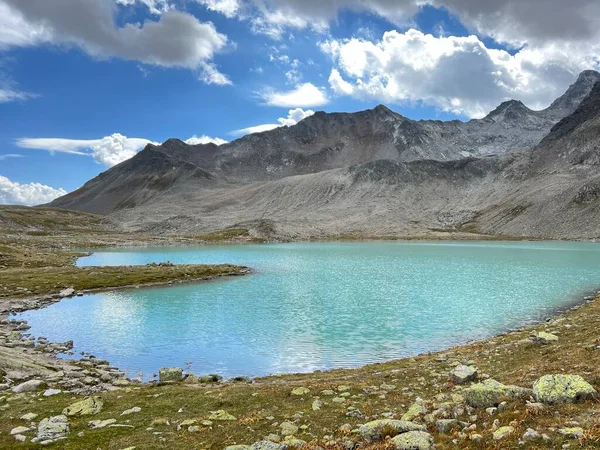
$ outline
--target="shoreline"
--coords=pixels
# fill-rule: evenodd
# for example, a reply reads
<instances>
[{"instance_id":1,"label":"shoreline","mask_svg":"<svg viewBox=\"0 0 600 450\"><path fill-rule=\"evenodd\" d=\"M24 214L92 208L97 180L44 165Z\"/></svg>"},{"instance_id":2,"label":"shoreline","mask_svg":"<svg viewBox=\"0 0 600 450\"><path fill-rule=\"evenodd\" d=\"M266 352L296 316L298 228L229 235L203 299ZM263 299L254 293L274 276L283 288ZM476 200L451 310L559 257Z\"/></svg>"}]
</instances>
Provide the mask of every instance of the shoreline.
<instances>
[{"instance_id":1,"label":"shoreline","mask_svg":"<svg viewBox=\"0 0 600 450\"><path fill-rule=\"evenodd\" d=\"M277 373L255 376L240 375L224 380L227 382L242 379L250 381L258 380L262 381L284 377L299 376L307 376L338 371L357 371L378 365L398 363L405 360L423 357L430 357L456 349L473 345L480 345L512 333L529 331L544 324L568 315L593 302L600 301L600 286L596 289L588 289L567 304L554 308L542 318L488 336L481 339L468 339L463 343L459 343L432 351L374 362L351 367L335 367L307 372L293 372ZM244 276L255 273L253 269L248 267L243 267L238 273L210 276L186 280L176 280L90 289L86 289L61 298L57 294L17 299L4 299L0 304L0 316L14 317L21 313L45 308L61 301L66 298L71 298L107 292L145 288L164 288L175 285L198 283L212 281L222 278ZM69 353L65 352L52 353L51 358L58 363L72 363L77 364L87 360L92 353L81 351L85 358L62 358L58 355ZM157 381L151 379L146 381L127 377L123 377L130 382L134 382L139 385L153 385ZM185 369L184 374L198 377L208 374L197 374ZM0 331L6 331L6 327L12 325L0 322ZM117 367L120 374L134 371ZM27 328L22 330L22 335L29 335ZM18 320L19 326L27 322ZM101 362L111 362L101 358ZM0 344L0 353L4 347ZM40 337L33 336L34 341ZM49 342L51 344L62 344Z\"/></svg>"}]
</instances>

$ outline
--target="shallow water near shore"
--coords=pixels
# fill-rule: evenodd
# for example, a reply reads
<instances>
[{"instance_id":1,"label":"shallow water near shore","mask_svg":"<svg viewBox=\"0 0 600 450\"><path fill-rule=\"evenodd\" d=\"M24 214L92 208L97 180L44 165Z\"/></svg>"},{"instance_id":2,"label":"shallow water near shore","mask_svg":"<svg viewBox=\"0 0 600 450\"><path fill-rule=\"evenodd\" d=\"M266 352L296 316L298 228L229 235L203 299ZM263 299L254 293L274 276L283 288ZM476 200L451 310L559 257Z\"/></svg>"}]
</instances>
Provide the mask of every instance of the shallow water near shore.
<instances>
[{"instance_id":1,"label":"shallow water near shore","mask_svg":"<svg viewBox=\"0 0 600 450\"><path fill-rule=\"evenodd\" d=\"M32 326L31 333L55 341L75 340L75 351L88 351L115 364L132 376L141 372L146 379L165 366L189 367L194 374L218 373L226 377L242 375L254 376L356 366L439 350L538 321L581 300L583 295L600 287L600 245L592 243L556 242L363 242L359 243L303 243L102 250L78 261L79 266L145 264L150 262L243 264L255 269L252 275L191 284L114 291L64 300L49 307L20 314Z\"/></svg>"}]
</instances>

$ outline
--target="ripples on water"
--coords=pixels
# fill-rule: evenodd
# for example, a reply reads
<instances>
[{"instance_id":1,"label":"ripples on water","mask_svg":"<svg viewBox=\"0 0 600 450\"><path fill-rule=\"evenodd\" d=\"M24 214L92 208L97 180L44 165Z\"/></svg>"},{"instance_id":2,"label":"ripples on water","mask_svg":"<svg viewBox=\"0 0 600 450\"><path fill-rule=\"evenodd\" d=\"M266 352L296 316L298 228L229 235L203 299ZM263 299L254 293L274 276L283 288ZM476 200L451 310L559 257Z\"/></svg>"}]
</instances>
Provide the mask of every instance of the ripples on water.
<instances>
[{"instance_id":1,"label":"ripples on water","mask_svg":"<svg viewBox=\"0 0 600 450\"><path fill-rule=\"evenodd\" d=\"M490 242L464 243L415 243L373 242L365 243L308 243L121 250L97 253L79 261L80 265L126 265L165 261L177 263L228 263L248 265L257 271L253 275L174 287L124 290L64 300L45 309L21 314L32 326L31 332L58 341L74 339L77 351L89 351L134 374L141 370L147 378L163 366L182 366L190 360L192 372L255 376L283 372L302 372L339 367L351 367L445 348L474 339L478 339L546 317L558 308L564 307L585 293L600 286L600 245L588 243L512 243Z\"/></svg>"}]
</instances>

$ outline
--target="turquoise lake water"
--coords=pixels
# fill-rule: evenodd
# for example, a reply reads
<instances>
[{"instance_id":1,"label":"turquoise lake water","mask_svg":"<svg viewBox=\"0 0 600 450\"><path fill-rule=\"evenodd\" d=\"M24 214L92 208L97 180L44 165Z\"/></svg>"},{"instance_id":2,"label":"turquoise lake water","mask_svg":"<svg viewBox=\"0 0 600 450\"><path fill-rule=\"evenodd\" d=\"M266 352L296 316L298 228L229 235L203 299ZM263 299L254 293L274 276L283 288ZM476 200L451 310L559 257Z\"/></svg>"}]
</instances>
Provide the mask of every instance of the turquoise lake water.
<instances>
[{"instance_id":1,"label":"turquoise lake water","mask_svg":"<svg viewBox=\"0 0 600 450\"><path fill-rule=\"evenodd\" d=\"M541 242L446 242L424 243L367 242L363 243L308 243L132 249L97 252L78 261L79 266L144 264L165 261L176 263L228 263L248 265L256 271L251 275L195 284L123 290L64 300L45 309L20 314L32 325L31 333L57 341L75 340L75 350L90 352L135 375L141 371L146 379L163 366L190 366L193 373L220 373L226 377L242 375L254 376L286 372L302 372L340 367L351 367L432 351L488 336L543 319L600 287L600 245L591 243Z\"/></svg>"}]
</instances>

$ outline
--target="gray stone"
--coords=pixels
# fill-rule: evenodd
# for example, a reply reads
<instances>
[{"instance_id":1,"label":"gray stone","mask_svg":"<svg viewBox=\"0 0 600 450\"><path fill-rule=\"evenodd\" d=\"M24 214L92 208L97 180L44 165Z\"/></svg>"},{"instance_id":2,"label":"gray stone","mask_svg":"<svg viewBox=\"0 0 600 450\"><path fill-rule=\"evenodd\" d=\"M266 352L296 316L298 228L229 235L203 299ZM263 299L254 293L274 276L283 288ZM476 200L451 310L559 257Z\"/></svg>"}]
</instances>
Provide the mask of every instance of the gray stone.
<instances>
[{"instance_id":1,"label":"gray stone","mask_svg":"<svg viewBox=\"0 0 600 450\"><path fill-rule=\"evenodd\" d=\"M536 344L542 345L546 345L552 342L556 342L560 339L556 335L549 333L544 332L540 332L531 337L532 341Z\"/></svg>"},{"instance_id":2,"label":"gray stone","mask_svg":"<svg viewBox=\"0 0 600 450\"><path fill-rule=\"evenodd\" d=\"M501 440L513 434L515 430L514 427L510 426L505 426L498 428L493 434L493 439L496 440Z\"/></svg>"},{"instance_id":3,"label":"gray stone","mask_svg":"<svg viewBox=\"0 0 600 450\"><path fill-rule=\"evenodd\" d=\"M288 450L290 446L286 443L276 443L266 440L256 442L250 446L250 450Z\"/></svg>"},{"instance_id":4,"label":"gray stone","mask_svg":"<svg viewBox=\"0 0 600 450\"><path fill-rule=\"evenodd\" d=\"M30 380L16 386L12 389L14 393L28 392L35 391L44 386L45 386L45 382L41 380Z\"/></svg>"},{"instance_id":5,"label":"gray stone","mask_svg":"<svg viewBox=\"0 0 600 450\"><path fill-rule=\"evenodd\" d=\"M183 374L183 369L175 367L173 368L159 368L159 382L178 382L182 380Z\"/></svg>"},{"instance_id":6,"label":"gray stone","mask_svg":"<svg viewBox=\"0 0 600 450\"><path fill-rule=\"evenodd\" d=\"M121 415L121 416L128 415L141 412L141 408L139 407L134 407L132 408L122 412Z\"/></svg>"},{"instance_id":7,"label":"gray stone","mask_svg":"<svg viewBox=\"0 0 600 450\"><path fill-rule=\"evenodd\" d=\"M291 422L286 421L282 423L281 423L280 427L282 436L291 436L295 435L298 431L299 430L298 426L297 426Z\"/></svg>"},{"instance_id":8,"label":"gray stone","mask_svg":"<svg viewBox=\"0 0 600 450\"><path fill-rule=\"evenodd\" d=\"M40 441L53 440L66 437L70 431L67 418L64 414L43 419L38 426L37 437Z\"/></svg>"},{"instance_id":9,"label":"gray stone","mask_svg":"<svg viewBox=\"0 0 600 450\"><path fill-rule=\"evenodd\" d=\"M364 439L371 442L382 440L385 436L382 435L382 431L386 430L388 431L392 431L397 434L404 433L411 431L424 431L426 427L407 421L388 419L381 419L379 420L371 421L359 427L359 432Z\"/></svg>"},{"instance_id":10,"label":"gray stone","mask_svg":"<svg viewBox=\"0 0 600 450\"><path fill-rule=\"evenodd\" d=\"M97 429L104 428L108 426L116 423L118 421L115 419L107 419L105 420L96 420L88 422L88 426L93 429Z\"/></svg>"},{"instance_id":11,"label":"gray stone","mask_svg":"<svg viewBox=\"0 0 600 450\"><path fill-rule=\"evenodd\" d=\"M11 435L22 434L27 432L31 430L30 429L29 427L20 426L12 429L11 429L10 433Z\"/></svg>"},{"instance_id":12,"label":"gray stone","mask_svg":"<svg viewBox=\"0 0 600 450\"><path fill-rule=\"evenodd\" d=\"M22 420L31 421L38 417L38 414L32 413L27 413L20 417Z\"/></svg>"},{"instance_id":13,"label":"gray stone","mask_svg":"<svg viewBox=\"0 0 600 450\"><path fill-rule=\"evenodd\" d=\"M535 430L530 428L528 428L521 438L525 441L536 440L540 438L541 437L539 433Z\"/></svg>"},{"instance_id":14,"label":"gray stone","mask_svg":"<svg viewBox=\"0 0 600 450\"><path fill-rule=\"evenodd\" d=\"M579 427L574 427L570 428L562 428L558 430L558 433L564 436L569 438L578 439L582 437L584 433L584 432L583 428Z\"/></svg>"},{"instance_id":15,"label":"gray stone","mask_svg":"<svg viewBox=\"0 0 600 450\"><path fill-rule=\"evenodd\" d=\"M476 380L478 375L478 371L476 367L463 365L459 365L454 368L450 374L451 381L457 384L464 384Z\"/></svg>"},{"instance_id":16,"label":"gray stone","mask_svg":"<svg viewBox=\"0 0 600 450\"><path fill-rule=\"evenodd\" d=\"M103 400L99 397L90 397L75 403L71 405L63 410L63 414L67 416L77 416L98 414L102 410L103 406Z\"/></svg>"},{"instance_id":17,"label":"gray stone","mask_svg":"<svg viewBox=\"0 0 600 450\"><path fill-rule=\"evenodd\" d=\"M455 419L440 419L436 421L436 426L439 432L445 434L449 432L458 425L458 421Z\"/></svg>"},{"instance_id":18,"label":"gray stone","mask_svg":"<svg viewBox=\"0 0 600 450\"><path fill-rule=\"evenodd\" d=\"M73 296L75 294L75 290L72 288L67 288L63 290L58 294L58 297L63 298L65 298Z\"/></svg>"},{"instance_id":19,"label":"gray stone","mask_svg":"<svg viewBox=\"0 0 600 450\"><path fill-rule=\"evenodd\" d=\"M400 434L392 439L391 441L396 450L429 450L433 449L433 437L429 433L422 431L411 431Z\"/></svg>"},{"instance_id":20,"label":"gray stone","mask_svg":"<svg viewBox=\"0 0 600 450\"><path fill-rule=\"evenodd\" d=\"M477 384L472 385L464 391L464 396L467 404L472 407L476 407L485 408L499 405L502 401L506 400L510 401L528 397L532 394L532 390L512 385L505 385L493 379L489 379Z\"/></svg>"}]
</instances>

